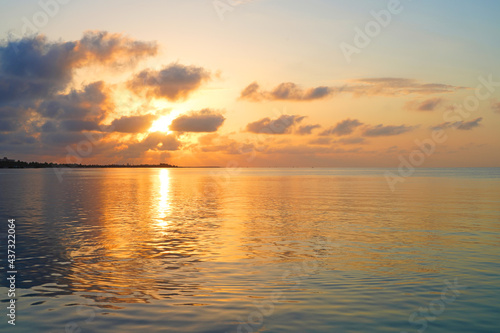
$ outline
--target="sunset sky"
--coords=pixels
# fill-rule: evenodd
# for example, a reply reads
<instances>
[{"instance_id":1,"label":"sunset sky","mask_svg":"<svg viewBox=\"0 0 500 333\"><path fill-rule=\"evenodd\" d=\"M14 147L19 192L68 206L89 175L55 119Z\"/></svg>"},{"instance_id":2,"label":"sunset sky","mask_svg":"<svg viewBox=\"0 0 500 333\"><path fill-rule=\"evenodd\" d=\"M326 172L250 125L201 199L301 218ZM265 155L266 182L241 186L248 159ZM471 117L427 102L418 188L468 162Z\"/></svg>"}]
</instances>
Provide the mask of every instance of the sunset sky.
<instances>
[{"instance_id":1,"label":"sunset sky","mask_svg":"<svg viewBox=\"0 0 500 333\"><path fill-rule=\"evenodd\" d=\"M169 1L94 1L12 1L0 0L0 156L29 161L96 163L172 163L178 165L337 167L397 167L402 159L409 159L419 147L418 142L427 142L422 167L500 166L500 2L492 0L475 1L427 0L376 1L212 0Z\"/></svg>"}]
</instances>

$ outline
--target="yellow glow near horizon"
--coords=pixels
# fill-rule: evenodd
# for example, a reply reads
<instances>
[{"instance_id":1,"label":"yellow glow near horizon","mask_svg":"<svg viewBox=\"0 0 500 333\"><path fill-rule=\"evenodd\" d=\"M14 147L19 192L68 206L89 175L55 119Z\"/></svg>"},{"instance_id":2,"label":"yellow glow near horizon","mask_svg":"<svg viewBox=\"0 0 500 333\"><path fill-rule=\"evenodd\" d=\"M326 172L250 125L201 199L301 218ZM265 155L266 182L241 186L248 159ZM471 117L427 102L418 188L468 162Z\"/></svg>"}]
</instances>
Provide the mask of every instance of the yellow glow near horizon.
<instances>
[{"instance_id":1,"label":"yellow glow near horizon","mask_svg":"<svg viewBox=\"0 0 500 333\"><path fill-rule=\"evenodd\" d=\"M176 110L172 110L168 115L160 116L157 120L153 122L149 130L147 131L152 132L164 132L168 134L172 134L172 131L170 131L169 127L174 119L178 117L181 113L181 112Z\"/></svg>"}]
</instances>

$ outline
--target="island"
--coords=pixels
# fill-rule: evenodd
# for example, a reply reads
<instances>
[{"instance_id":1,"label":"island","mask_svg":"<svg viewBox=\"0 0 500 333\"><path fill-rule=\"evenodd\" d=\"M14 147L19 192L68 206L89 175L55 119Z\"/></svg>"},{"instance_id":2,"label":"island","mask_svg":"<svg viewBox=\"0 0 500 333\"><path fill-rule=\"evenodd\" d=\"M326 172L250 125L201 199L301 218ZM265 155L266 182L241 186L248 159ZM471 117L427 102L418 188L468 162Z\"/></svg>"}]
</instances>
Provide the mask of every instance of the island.
<instances>
[{"instance_id":1,"label":"island","mask_svg":"<svg viewBox=\"0 0 500 333\"><path fill-rule=\"evenodd\" d=\"M0 168L178 168L178 166L173 165L165 163L155 164L140 164L136 165L127 163L128 164L108 164L104 165L98 164L65 164L42 162L28 162L17 160L9 159L6 157L2 158L4 159L0 159Z\"/></svg>"}]
</instances>

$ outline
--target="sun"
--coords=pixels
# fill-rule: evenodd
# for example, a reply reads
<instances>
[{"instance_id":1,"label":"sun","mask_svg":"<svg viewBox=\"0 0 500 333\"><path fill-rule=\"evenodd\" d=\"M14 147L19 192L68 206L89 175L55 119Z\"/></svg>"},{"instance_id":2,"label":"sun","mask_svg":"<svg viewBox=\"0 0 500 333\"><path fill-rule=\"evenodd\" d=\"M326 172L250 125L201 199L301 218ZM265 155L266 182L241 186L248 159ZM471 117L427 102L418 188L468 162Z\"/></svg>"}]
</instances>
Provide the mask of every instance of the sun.
<instances>
[{"instance_id":1,"label":"sun","mask_svg":"<svg viewBox=\"0 0 500 333\"><path fill-rule=\"evenodd\" d=\"M160 117L152 123L151 128L147 131L152 132L164 132L168 134L170 134L174 132L169 129L169 127L174 119L178 117L178 115L182 112L173 110L167 115L165 115Z\"/></svg>"}]
</instances>

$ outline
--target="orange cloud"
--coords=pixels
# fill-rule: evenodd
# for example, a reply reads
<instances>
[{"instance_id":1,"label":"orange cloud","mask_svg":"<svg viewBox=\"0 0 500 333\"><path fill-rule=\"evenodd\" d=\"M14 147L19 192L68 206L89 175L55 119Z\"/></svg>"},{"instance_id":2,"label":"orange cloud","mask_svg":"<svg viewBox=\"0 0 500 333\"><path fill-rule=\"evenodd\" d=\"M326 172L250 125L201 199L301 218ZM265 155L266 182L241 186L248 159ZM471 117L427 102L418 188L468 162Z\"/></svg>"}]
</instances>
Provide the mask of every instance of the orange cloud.
<instances>
[{"instance_id":1,"label":"orange cloud","mask_svg":"<svg viewBox=\"0 0 500 333\"><path fill-rule=\"evenodd\" d=\"M291 129L294 125L299 123L305 118L304 116L290 115L283 115L278 118L273 120L269 118L264 118L259 120L255 122L250 123L246 126L246 130L251 133L274 134L283 134L290 133Z\"/></svg>"},{"instance_id":2,"label":"orange cloud","mask_svg":"<svg viewBox=\"0 0 500 333\"><path fill-rule=\"evenodd\" d=\"M224 123L225 119L221 113L222 112L208 109L204 109L199 111L193 111L187 114L182 115L178 117L173 120L170 126L170 130L180 132L216 132L220 126Z\"/></svg>"},{"instance_id":3,"label":"orange cloud","mask_svg":"<svg viewBox=\"0 0 500 333\"><path fill-rule=\"evenodd\" d=\"M394 95L421 94L423 95L441 93L448 93L467 88L437 83L420 83L414 79L396 78L371 78L352 80L353 84L335 87L320 86L315 88L303 89L296 84L291 82L285 82L280 84L270 91L262 90L257 82L253 82L242 91L239 98L245 100L256 102L266 100L311 101L325 98L334 95L332 94L350 93L356 96L369 95Z\"/></svg>"},{"instance_id":4,"label":"orange cloud","mask_svg":"<svg viewBox=\"0 0 500 333\"><path fill-rule=\"evenodd\" d=\"M244 99L252 101L271 100L281 100L304 101L310 101L324 98L333 93L333 89L322 86L314 88L306 89L305 90L301 88L294 83L290 82L281 83L271 91L264 91L260 90L260 87L257 82L253 82L241 92L240 99Z\"/></svg>"}]
</instances>

